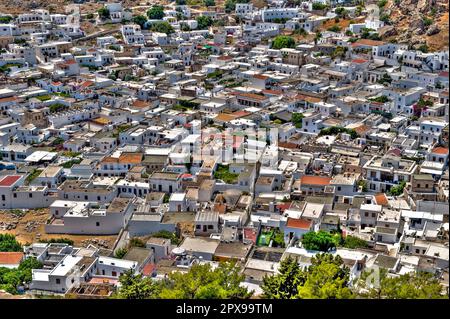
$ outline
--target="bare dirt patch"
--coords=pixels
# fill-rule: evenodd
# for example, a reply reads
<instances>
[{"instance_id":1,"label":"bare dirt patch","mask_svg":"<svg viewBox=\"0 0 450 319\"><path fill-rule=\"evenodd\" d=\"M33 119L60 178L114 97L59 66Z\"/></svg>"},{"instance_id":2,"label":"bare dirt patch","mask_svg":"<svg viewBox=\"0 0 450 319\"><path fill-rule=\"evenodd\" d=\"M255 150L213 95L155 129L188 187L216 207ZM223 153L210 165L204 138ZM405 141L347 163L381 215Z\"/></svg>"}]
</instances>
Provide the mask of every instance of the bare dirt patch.
<instances>
[{"instance_id":1,"label":"bare dirt patch","mask_svg":"<svg viewBox=\"0 0 450 319\"><path fill-rule=\"evenodd\" d=\"M102 248L112 248L117 237L116 235L103 236L93 235L77 235L55 234L47 234L45 231L45 225L49 216L49 209L40 209L38 210L29 210L19 214L19 210L6 210L0 211L0 233L6 233L15 235L17 240L22 244L32 243L50 239L63 238L67 238L74 241L75 246L81 246L85 247L89 244L93 244ZM7 225L14 225L12 227Z\"/></svg>"}]
</instances>

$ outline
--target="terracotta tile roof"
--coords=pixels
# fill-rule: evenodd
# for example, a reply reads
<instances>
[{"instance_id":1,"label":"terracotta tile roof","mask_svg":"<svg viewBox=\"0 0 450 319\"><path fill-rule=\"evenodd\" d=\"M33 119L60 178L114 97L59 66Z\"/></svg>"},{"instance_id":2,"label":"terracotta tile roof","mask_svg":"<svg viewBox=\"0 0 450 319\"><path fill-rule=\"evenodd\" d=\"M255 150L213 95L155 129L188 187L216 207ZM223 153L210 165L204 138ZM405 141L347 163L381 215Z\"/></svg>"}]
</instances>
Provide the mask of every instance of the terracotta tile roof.
<instances>
[{"instance_id":1,"label":"terracotta tile roof","mask_svg":"<svg viewBox=\"0 0 450 319\"><path fill-rule=\"evenodd\" d=\"M237 93L236 95L242 98L248 98L253 100L262 101L267 99L267 97L265 96L253 93Z\"/></svg>"},{"instance_id":2,"label":"terracotta tile roof","mask_svg":"<svg viewBox=\"0 0 450 319\"><path fill-rule=\"evenodd\" d=\"M105 157L102 161L102 163L118 163L119 161L119 159L118 158L107 156L109 157Z\"/></svg>"},{"instance_id":3,"label":"terracotta tile roof","mask_svg":"<svg viewBox=\"0 0 450 319\"><path fill-rule=\"evenodd\" d=\"M221 121L224 122L228 122L235 119L236 117L230 114L221 113L217 115L214 119L215 120Z\"/></svg>"},{"instance_id":4,"label":"terracotta tile roof","mask_svg":"<svg viewBox=\"0 0 450 319\"><path fill-rule=\"evenodd\" d=\"M312 175L310 176L305 175L301 177L301 184L303 185L305 184L310 185L314 185L325 186L330 184L331 179L330 177L320 176L314 176Z\"/></svg>"},{"instance_id":5,"label":"terracotta tile roof","mask_svg":"<svg viewBox=\"0 0 450 319\"><path fill-rule=\"evenodd\" d=\"M242 117L244 117L251 114L252 113L242 110L234 112L231 114L237 118Z\"/></svg>"},{"instance_id":6,"label":"terracotta tile roof","mask_svg":"<svg viewBox=\"0 0 450 319\"><path fill-rule=\"evenodd\" d=\"M4 103L16 101L19 99L17 97L13 96L14 97L10 97L0 98L0 103Z\"/></svg>"},{"instance_id":7,"label":"terracotta tile roof","mask_svg":"<svg viewBox=\"0 0 450 319\"><path fill-rule=\"evenodd\" d=\"M283 91L279 90L275 90L265 89L266 90L262 90L263 95L264 94L271 95L283 95Z\"/></svg>"},{"instance_id":8,"label":"terracotta tile roof","mask_svg":"<svg viewBox=\"0 0 450 319\"><path fill-rule=\"evenodd\" d=\"M233 59L229 56L221 56L217 58L217 60L226 61L224 60L229 60Z\"/></svg>"},{"instance_id":9,"label":"terracotta tile roof","mask_svg":"<svg viewBox=\"0 0 450 319\"><path fill-rule=\"evenodd\" d=\"M86 88L94 84L94 82L92 81L88 81L90 80L86 81L81 84L81 88Z\"/></svg>"},{"instance_id":10,"label":"terracotta tile roof","mask_svg":"<svg viewBox=\"0 0 450 319\"><path fill-rule=\"evenodd\" d=\"M0 186L4 186L9 187L16 183L21 177L21 175L9 175L0 180Z\"/></svg>"},{"instance_id":11,"label":"terracotta tile roof","mask_svg":"<svg viewBox=\"0 0 450 319\"><path fill-rule=\"evenodd\" d=\"M386 206L388 205L388 201L384 193L380 193L380 194L375 195L375 200L378 206L379 205Z\"/></svg>"},{"instance_id":12,"label":"terracotta tile roof","mask_svg":"<svg viewBox=\"0 0 450 319\"><path fill-rule=\"evenodd\" d=\"M93 277L89 282L89 283L94 284L100 284L107 283L116 285L119 281L117 279L102 277Z\"/></svg>"},{"instance_id":13,"label":"terracotta tile roof","mask_svg":"<svg viewBox=\"0 0 450 319\"><path fill-rule=\"evenodd\" d=\"M385 45L386 43L387 42L373 40L367 39L360 39L351 45L353 46L351 47L363 46L361 45L370 46L376 46Z\"/></svg>"},{"instance_id":14,"label":"terracotta tile roof","mask_svg":"<svg viewBox=\"0 0 450 319\"><path fill-rule=\"evenodd\" d=\"M64 62L64 64L69 65L70 65L78 63L73 59L69 60L68 60Z\"/></svg>"},{"instance_id":15,"label":"terracotta tile roof","mask_svg":"<svg viewBox=\"0 0 450 319\"><path fill-rule=\"evenodd\" d=\"M133 107L142 108L148 107L150 104L147 102L139 100L135 100L132 104Z\"/></svg>"},{"instance_id":16,"label":"terracotta tile roof","mask_svg":"<svg viewBox=\"0 0 450 319\"><path fill-rule=\"evenodd\" d=\"M281 211L279 212L283 212L287 209L289 209L292 203L290 202L286 202L288 203L279 204L275 206Z\"/></svg>"},{"instance_id":17,"label":"terracotta tile roof","mask_svg":"<svg viewBox=\"0 0 450 319\"><path fill-rule=\"evenodd\" d=\"M291 149L295 149L299 148L299 145L295 144L296 143L282 142L278 142L278 147Z\"/></svg>"},{"instance_id":18,"label":"terracotta tile roof","mask_svg":"<svg viewBox=\"0 0 450 319\"><path fill-rule=\"evenodd\" d=\"M447 155L449 152L448 148L441 147L437 147L432 150L433 155L434 154L436 154Z\"/></svg>"},{"instance_id":19,"label":"terracotta tile roof","mask_svg":"<svg viewBox=\"0 0 450 319\"><path fill-rule=\"evenodd\" d=\"M312 222L305 219L300 219L288 218L286 226L287 227L301 229L309 230L311 228L311 224Z\"/></svg>"},{"instance_id":20,"label":"terracotta tile roof","mask_svg":"<svg viewBox=\"0 0 450 319\"><path fill-rule=\"evenodd\" d=\"M142 162L142 156L144 156L140 153L124 153L120 155L119 159L119 163L127 163L138 164Z\"/></svg>"},{"instance_id":21,"label":"terracotta tile roof","mask_svg":"<svg viewBox=\"0 0 450 319\"><path fill-rule=\"evenodd\" d=\"M0 252L0 265L19 265L22 260L24 255L23 252Z\"/></svg>"},{"instance_id":22,"label":"terracotta tile roof","mask_svg":"<svg viewBox=\"0 0 450 319\"><path fill-rule=\"evenodd\" d=\"M145 276L151 276L156 268L156 265L152 263L148 263L143 267L142 274Z\"/></svg>"},{"instance_id":23,"label":"terracotta tile roof","mask_svg":"<svg viewBox=\"0 0 450 319\"><path fill-rule=\"evenodd\" d=\"M360 64L368 62L368 60L362 59L356 59L352 60L352 63L355 63Z\"/></svg>"},{"instance_id":24,"label":"terracotta tile roof","mask_svg":"<svg viewBox=\"0 0 450 319\"><path fill-rule=\"evenodd\" d=\"M257 79L264 80L268 79L270 77L263 75L259 74L255 74L253 77Z\"/></svg>"},{"instance_id":25,"label":"terracotta tile roof","mask_svg":"<svg viewBox=\"0 0 450 319\"><path fill-rule=\"evenodd\" d=\"M309 96L301 94L297 94L293 99L296 101L305 101L311 103L317 103L323 100L321 98Z\"/></svg>"},{"instance_id":26,"label":"terracotta tile roof","mask_svg":"<svg viewBox=\"0 0 450 319\"><path fill-rule=\"evenodd\" d=\"M100 118L93 119L92 122L98 124L102 125L106 125L112 123L112 120L111 122L108 118L102 117L98 117Z\"/></svg>"},{"instance_id":27,"label":"terracotta tile roof","mask_svg":"<svg viewBox=\"0 0 450 319\"><path fill-rule=\"evenodd\" d=\"M244 228L244 238L249 240L253 242L254 243L256 243L256 236L257 238L256 230L252 228Z\"/></svg>"}]
</instances>

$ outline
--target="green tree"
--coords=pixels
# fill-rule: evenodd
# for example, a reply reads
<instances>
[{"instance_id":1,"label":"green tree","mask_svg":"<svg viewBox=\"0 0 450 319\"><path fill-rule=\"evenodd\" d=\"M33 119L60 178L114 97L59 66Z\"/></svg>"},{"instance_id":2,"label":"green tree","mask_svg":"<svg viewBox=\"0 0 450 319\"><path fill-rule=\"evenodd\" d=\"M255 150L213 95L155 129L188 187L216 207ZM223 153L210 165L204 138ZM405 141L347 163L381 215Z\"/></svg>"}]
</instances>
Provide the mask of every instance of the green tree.
<instances>
[{"instance_id":1,"label":"green tree","mask_svg":"<svg viewBox=\"0 0 450 319\"><path fill-rule=\"evenodd\" d=\"M295 41L292 37L288 36L276 36L274 40L273 39L272 48L274 49L291 48L295 48Z\"/></svg>"},{"instance_id":2,"label":"green tree","mask_svg":"<svg viewBox=\"0 0 450 319\"><path fill-rule=\"evenodd\" d=\"M304 117L305 116L301 113L293 113L292 116L291 120L293 124L294 124L296 128L302 128L302 120Z\"/></svg>"},{"instance_id":3,"label":"green tree","mask_svg":"<svg viewBox=\"0 0 450 319\"><path fill-rule=\"evenodd\" d=\"M109 10L105 7L101 8L97 11L97 12L99 16L102 20L105 20L110 18L110 14Z\"/></svg>"},{"instance_id":4,"label":"green tree","mask_svg":"<svg viewBox=\"0 0 450 319\"><path fill-rule=\"evenodd\" d=\"M133 22L137 24L143 29L146 22L147 22L147 18L146 17L142 15L137 15L139 16L134 16L132 20Z\"/></svg>"},{"instance_id":5,"label":"green tree","mask_svg":"<svg viewBox=\"0 0 450 319\"><path fill-rule=\"evenodd\" d=\"M264 276L261 288L263 291L263 297L270 299L293 299L297 297L298 293L298 287L305 283L307 274L299 267L297 260L289 256L289 257L281 261L277 274L272 276Z\"/></svg>"},{"instance_id":6,"label":"green tree","mask_svg":"<svg viewBox=\"0 0 450 319\"><path fill-rule=\"evenodd\" d=\"M323 10L327 8L327 6L328 5L317 2L314 2L312 5L312 9L315 10Z\"/></svg>"},{"instance_id":7,"label":"green tree","mask_svg":"<svg viewBox=\"0 0 450 319\"><path fill-rule=\"evenodd\" d=\"M186 5L186 0L176 0L176 5Z\"/></svg>"},{"instance_id":8,"label":"green tree","mask_svg":"<svg viewBox=\"0 0 450 319\"><path fill-rule=\"evenodd\" d=\"M14 235L8 234L0 234L0 252L18 252L22 251L22 247L20 243L16 240Z\"/></svg>"},{"instance_id":9,"label":"green tree","mask_svg":"<svg viewBox=\"0 0 450 319\"><path fill-rule=\"evenodd\" d=\"M357 237L351 236L352 235L347 235L343 240L342 245L343 247L351 249L364 248L368 247L368 243L364 240Z\"/></svg>"},{"instance_id":10,"label":"green tree","mask_svg":"<svg viewBox=\"0 0 450 319\"><path fill-rule=\"evenodd\" d=\"M239 284L244 280L244 275L240 274L240 268L233 263L220 263L218 267L213 270L209 264L197 264L192 266L187 273L176 272L169 274L169 278L162 283L162 287L159 298L166 299L225 299L248 298L253 294Z\"/></svg>"},{"instance_id":11,"label":"green tree","mask_svg":"<svg viewBox=\"0 0 450 319\"><path fill-rule=\"evenodd\" d=\"M200 15L202 16L198 16L196 20L198 24L198 27L197 27L199 30L206 29L213 24L213 21L211 17L210 16L206 16Z\"/></svg>"},{"instance_id":12,"label":"green tree","mask_svg":"<svg viewBox=\"0 0 450 319\"><path fill-rule=\"evenodd\" d=\"M175 32L174 28L166 21L164 21L162 22L154 23L152 24L150 29L155 32L165 33L167 34L171 34Z\"/></svg>"},{"instance_id":13,"label":"green tree","mask_svg":"<svg viewBox=\"0 0 450 319\"><path fill-rule=\"evenodd\" d=\"M158 295L158 284L150 278L140 275L135 275L131 269L121 275L119 278L119 281L121 285L118 291L114 296L115 298L126 299L147 299L156 298Z\"/></svg>"},{"instance_id":14,"label":"green tree","mask_svg":"<svg viewBox=\"0 0 450 319\"><path fill-rule=\"evenodd\" d=\"M204 5L207 7L215 6L216 4L215 5L215 0L203 0Z\"/></svg>"},{"instance_id":15,"label":"green tree","mask_svg":"<svg viewBox=\"0 0 450 319\"><path fill-rule=\"evenodd\" d=\"M347 17L348 13L346 9L342 7L339 7L335 9L335 12L337 16L343 18Z\"/></svg>"},{"instance_id":16,"label":"green tree","mask_svg":"<svg viewBox=\"0 0 450 319\"><path fill-rule=\"evenodd\" d=\"M378 285L374 285L372 281L368 286L368 276L372 275L374 270L365 271L355 283L356 290L358 290L361 297L373 299L448 299L448 295L443 294L443 288L438 279L435 278L431 273L425 272L414 272L394 277L388 275L387 269L380 269L378 276L379 276Z\"/></svg>"},{"instance_id":17,"label":"green tree","mask_svg":"<svg viewBox=\"0 0 450 319\"><path fill-rule=\"evenodd\" d=\"M336 247L336 240L333 235L326 231L321 230L317 232L312 231L305 234L302 238L302 244L305 249L312 250L323 251L325 252L332 248Z\"/></svg>"},{"instance_id":18,"label":"green tree","mask_svg":"<svg viewBox=\"0 0 450 319\"><path fill-rule=\"evenodd\" d=\"M115 257L119 259L121 259L127 254L128 250L125 248L119 248L115 253Z\"/></svg>"},{"instance_id":19,"label":"green tree","mask_svg":"<svg viewBox=\"0 0 450 319\"><path fill-rule=\"evenodd\" d=\"M342 258L338 255L334 256L330 254L318 254L311 259L312 264L308 269L308 273L306 281L302 286L298 288L298 297L301 299L348 299L353 298L353 294L348 286L349 282L349 271L348 267L344 266Z\"/></svg>"},{"instance_id":20,"label":"green tree","mask_svg":"<svg viewBox=\"0 0 450 319\"><path fill-rule=\"evenodd\" d=\"M164 13L164 7L159 5L155 5L146 12L148 18L151 19L155 19L159 20L163 18L165 14Z\"/></svg>"},{"instance_id":21,"label":"green tree","mask_svg":"<svg viewBox=\"0 0 450 319\"><path fill-rule=\"evenodd\" d=\"M403 194L404 187L406 186L406 182L404 181L403 180L400 184L392 187L391 188L388 192L390 195L395 196L399 196Z\"/></svg>"}]
</instances>

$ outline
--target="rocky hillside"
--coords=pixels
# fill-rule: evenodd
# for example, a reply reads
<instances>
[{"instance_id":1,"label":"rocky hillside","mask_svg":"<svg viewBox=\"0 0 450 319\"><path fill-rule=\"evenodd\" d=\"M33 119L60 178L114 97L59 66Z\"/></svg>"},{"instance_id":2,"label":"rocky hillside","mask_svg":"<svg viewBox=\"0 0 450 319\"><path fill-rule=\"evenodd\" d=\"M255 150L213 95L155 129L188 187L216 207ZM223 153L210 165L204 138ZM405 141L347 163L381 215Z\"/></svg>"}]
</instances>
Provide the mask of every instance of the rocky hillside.
<instances>
[{"instance_id":1,"label":"rocky hillside","mask_svg":"<svg viewBox=\"0 0 450 319\"><path fill-rule=\"evenodd\" d=\"M394 40L400 43L407 43L416 48L426 44L430 51L448 49L449 43L449 25L448 0L389 0L382 10L381 16L388 15L388 25L380 30L380 36L386 40Z\"/></svg>"},{"instance_id":2,"label":"rocky hillside","mask_svg":"<svg viewBox=\"0 0 450 319\"><path fill-rule=\"evenodd\" d=\"M441 50L449 47L449 25L448 0L387 0L385 5L381 10L381 16L387 18L387 25L379 31L380 35L384 40L402 43L407 43L417 48L426 44L430 51ZM64 5L75 2L70 0L0 0L0 13L9 13L16 14L29 11L34 8L46 8L55 13L64 13ZM146 5L158 2L163 4L166 0L121 0L125 6L133 6ZM101 5L95 1L91 1L82 5L81 10L86 13L97 10ZM261 7L265 5L266 0L251 0L257 7ZM380 3L380 1L369 0L365 2ZM219 5L224 1L216 1Z\"/></svg>"}]
</instances>

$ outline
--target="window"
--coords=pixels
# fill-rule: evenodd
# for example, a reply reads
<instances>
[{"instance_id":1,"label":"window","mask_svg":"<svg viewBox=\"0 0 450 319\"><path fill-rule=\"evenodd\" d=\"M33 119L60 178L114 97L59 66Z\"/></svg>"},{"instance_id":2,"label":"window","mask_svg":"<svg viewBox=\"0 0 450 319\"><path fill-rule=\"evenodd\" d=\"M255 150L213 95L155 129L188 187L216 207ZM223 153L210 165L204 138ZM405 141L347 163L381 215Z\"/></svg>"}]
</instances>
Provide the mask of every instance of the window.
<instances>
[{"instance_id":1,"label":"window","mask_svg":"<svg viewBox=\"0 0 450 319\"><path fill-rule=\"evenodd\" d=\"M56 280L56 284L60 284L60 279L58 277Z\"/></svg>"},{"instance_id":2,"label":"window","mask_svg":"<svg viewBox=\"0 0 450 319\"><path fill-rule=\"evenodd\" d=\"M365 217L368 217L369 216L368 212L365 212Z\"/></svg>"},{"instance_id":3,"label":"window","mask_svg":"<svg viewBox=\"0 0 450 319\"><path fill-rule=\"evenodd\" d=\"M29 198L30 198L34 197L32 195L34 194L30 193L29 194Z\"/></svg>"},{"instance_id":4,"label":"window","mask_svg":"<svg viewBox=\"0 0 450 319\"><path fill-rule=\"evenodd\" d=\"M99 227L100 226L100 222L96 222L96 226Z\"/></svg>"},{"instance_id":5,"label":"window","mask_svg":"<svg viewBox=\"0 0 450 319\"><path fill-rule=\"evenodd\" d=\"M372 213L372 217L375 217L375 213Z\"/></svg>"},{"instance_id":6,"label":"window","mask_svg":"<svg viewBox=\"0 0 450 319\"><path fill-rule=\"evenodd\" d=\"M208 229L213 229L213 225L208 225Z\"/></svg>"}]
</instances>

